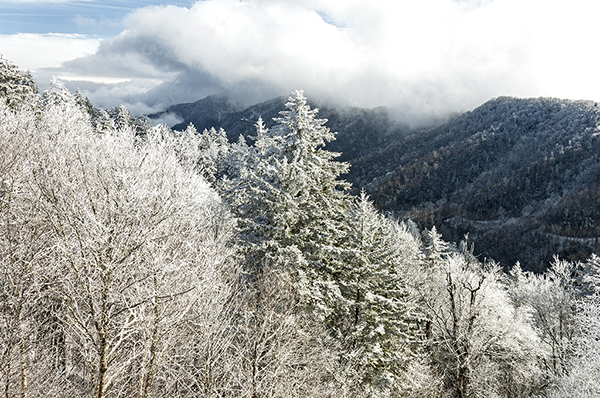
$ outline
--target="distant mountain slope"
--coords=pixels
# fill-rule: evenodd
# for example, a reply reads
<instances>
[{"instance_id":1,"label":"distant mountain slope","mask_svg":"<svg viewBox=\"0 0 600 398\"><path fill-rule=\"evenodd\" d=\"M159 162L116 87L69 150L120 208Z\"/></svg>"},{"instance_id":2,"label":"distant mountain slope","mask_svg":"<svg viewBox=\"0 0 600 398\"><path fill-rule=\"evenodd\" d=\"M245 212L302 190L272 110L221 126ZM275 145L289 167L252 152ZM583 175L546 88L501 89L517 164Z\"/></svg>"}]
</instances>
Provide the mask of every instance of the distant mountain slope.
<instances>
[{"instance_id":1,"label":"distant mountain slope","mask_svg":"<svg viewBox=\"0 0 600 398\"><path fill-rule=\"evenodd\" d=\"M472 111L464 114L439 127L407 136L376 152L354 160L350 178L357 186L365 186L379 207L413 219L427 227L436 226L448 240L459 240L467 231L475 245L476 253L499 260L507 267L519 260L530 269L542 268L554 253L573 259L579 259L600 250L600 107L595 102L548 99L520 99L503 97L492 100Z\"/></svg>"},{"instance_id":2,"label":"distant mountain slope","mask_svg":"<svg viewBox=\"0 0 600 398\"><path fill-rule=\"evenodd\" d=\"M212 95L192 103L185 103L173 105L163 112L147 115L151 119L158 119L167 114L175 114L184 121L172 127L176 130L184 130L191 122L201 131L206 128L210 129L211 127L220 125L225 122L228 118L238 110L231 100L226 97L217 95Z\"/></svg>"},{"instance_id":3,"label":"distant mountain slope","mask_svg":"<svg viewBox=\"0 0 600 398\"><path fill-rule=\"evenodd\" d=\"M410 131L408 127L395 122L386 108L365 109L359 108L341 108L311 103L311 107L319 109L318 117L328 119L327 126L333 131L338 132L337 139L328 145L328 149L334 151L343 153L339 160L350 160L383 148L395 139L405 135ZM279 112L285 109L286 97L279 97L242 109L237 109L228 98L217 96L210 96L193 103L175 105L158 114L148 116L157 119L166 114L175 114L184 121L172 127L176 130L183 130L191 123L200 131L213 127L217 128L223 128L231 141L235 141L239 135L250 136L255 135L255 124L260 116L268 127L274 125L273 118L280 117Z\"/></svg>"}]
</instances>

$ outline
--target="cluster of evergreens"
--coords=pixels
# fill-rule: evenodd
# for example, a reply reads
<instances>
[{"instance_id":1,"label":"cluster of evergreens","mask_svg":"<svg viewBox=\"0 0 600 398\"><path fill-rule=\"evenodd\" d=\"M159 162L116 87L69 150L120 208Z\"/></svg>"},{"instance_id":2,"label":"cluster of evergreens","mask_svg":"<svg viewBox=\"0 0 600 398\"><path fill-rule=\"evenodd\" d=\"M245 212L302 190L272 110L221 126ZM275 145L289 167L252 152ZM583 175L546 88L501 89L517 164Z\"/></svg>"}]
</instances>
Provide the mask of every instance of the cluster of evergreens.
<instances>
[{"instance_id":1,"label":"cluster of evergreens","mask_svg":"<svg viewBox=\"0 0 600 398\"><path fill-rule=\"evenodd\" d=\"M459 246L445 243L435 229L420 231L413 222L402 223L377 211L366 194L350 195L348 184L338 178L349 168L323 146L335 138L300 92L293 93L274 127L267 129L260 119L250 146L243 137L231 144L222 129L173 131L164 125L154 126L121 106L105 113L55 82L51 89L39 95L32 77L0 57L0 393L5 396L138 397L465 397L598 396L600 383L592 376L600 371L599 257L577 264L557 260L545 274L525 273L517 264L508 275L494 263L481 263L473 254L466 238Z\"/></svg>"}]
</instances>

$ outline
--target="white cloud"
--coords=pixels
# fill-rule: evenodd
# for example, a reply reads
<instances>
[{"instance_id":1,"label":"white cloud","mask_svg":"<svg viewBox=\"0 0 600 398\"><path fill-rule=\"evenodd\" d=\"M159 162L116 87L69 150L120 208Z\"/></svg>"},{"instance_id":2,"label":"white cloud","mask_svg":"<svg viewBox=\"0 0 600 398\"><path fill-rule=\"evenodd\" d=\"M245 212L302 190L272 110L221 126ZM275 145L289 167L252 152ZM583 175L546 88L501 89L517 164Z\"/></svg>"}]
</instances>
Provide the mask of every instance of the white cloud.
<instances>
[{"instance_id":1,"label":"white cloud","mask_svg":"<svg viewBox=\"0 0 600 398\"><path fill-rule=\"evenodd\" d=\"M77 27L90 27L101 28L105 27L116 28L120 26L120 21L116 20L112 20L102 15L96 18L92 18L88 17L79 14L75 16L74 21Z\"/></svg>"},{"instance_id":2,"label":"white cloud","mask_svg":"<svg viewBox=\"0 0 600 398\"><path fill-rule=\"evenodd\" d=\"M504 95L600 99L600 81L596 51L597 22L600 18L600 4L595 0L367 0L333 1L329 0L206 0L195 3L191 8L153 6L137 10L124 19L126 30L111 40L103 42L95 54L67 63L58 69L64 74L100 76L130 81L103 89L95 86L89 90L97 99L103 91L112 100L127 93L129 102L143 101L151 106L195 100L213 92L226 91L255 101L301 88L310 96L361 106L389 105L416 119L470 109L495 96Z\"/></svg>"},{"instance_id":3,"label":"white cloud","mask_svg":"<svg viewBox=\"0 0 600 398\"><path fill-rule=\"evenodd\" d=\"M88 82L100 84L115 84L122 83L131 82L131 79L114 77L113 78L104 76L83 75L65 74L63 75L58 75L57 78L64 81L84 82Z\"/></svg>"},{"instance_id":4,"label":"white cloud","mask_svg":"<svg viewBox=\"0 0 600 398\"><path fill-rule=\"evenodd\" d=\"M92 38L81 35L71 34L34 34L22 33L11 35L0 35L0 50L6 58L22 67L36 72L39 68L58 67L67 61L93 54L96 52L100 44L101 40L97 38Z\"/></svg>"},{"instance_id":5,"label":"white cloud","mask_svg":"<svg viewBox=\"0 0 600 398\"><path fill-rule=\"evenodd\" d=\"M183 119L176 115L171 113L168 113L157 119L153 119L152 122L155 124L164 124L168 126L173 126L183 122Z\"/></svg>"}]
</instances>

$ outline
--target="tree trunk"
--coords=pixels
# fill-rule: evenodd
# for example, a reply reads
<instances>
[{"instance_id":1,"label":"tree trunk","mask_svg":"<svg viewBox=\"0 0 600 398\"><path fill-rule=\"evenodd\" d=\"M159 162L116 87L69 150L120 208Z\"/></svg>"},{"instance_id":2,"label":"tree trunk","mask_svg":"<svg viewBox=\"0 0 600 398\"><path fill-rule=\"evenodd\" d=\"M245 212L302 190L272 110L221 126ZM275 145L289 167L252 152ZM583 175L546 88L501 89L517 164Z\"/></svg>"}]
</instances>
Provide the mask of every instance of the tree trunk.
<instances>
[{"instance_id":1,"label":"tree trunk","mask_svg":"<svg viewBox=\"0 0 600 398\"><path fill-rule=\"evenodd\" d=\"M105 394L106 384L106 376L108 368L106 354L107 356L107 344L105 336L101 336L100 341L99 353L100 357L99 360L98 379L95 397L98 398L104 398Z\"/></svg>"}]
</instances>

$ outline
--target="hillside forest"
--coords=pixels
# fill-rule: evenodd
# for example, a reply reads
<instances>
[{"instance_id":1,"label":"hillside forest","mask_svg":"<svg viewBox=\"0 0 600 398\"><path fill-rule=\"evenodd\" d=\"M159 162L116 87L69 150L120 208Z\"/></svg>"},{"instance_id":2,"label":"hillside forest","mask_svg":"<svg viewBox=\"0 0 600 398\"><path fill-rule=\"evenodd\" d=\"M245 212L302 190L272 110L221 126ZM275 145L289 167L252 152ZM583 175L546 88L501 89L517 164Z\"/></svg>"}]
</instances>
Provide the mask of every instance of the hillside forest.
<instances>
[{"instance_id":1,"label":"hillside forest","mask_svg":"<svg viewBox=\"0 0 600 398\"><path fill-rule=\"evenodd\" d=\"M349 165L324 146L336 137L300 91L293 92L269 128L259 117L252 136L230 141L224 129L197 130L192 124L179 131L132 114L123 106L101 111L79 92L71 93L57 81L40 94L32 75L0 56L0 394L5 397L243 397L247 398L328 397L594 397L600 395L600 258L594 254L575 262L557 256L543 273L523 269L518 262L507 268L477 256L467 234L458 243L445 241L434 225L429 228L378 210L365 190L357 192L341 176L348 175Z\"/></svg>"}]
</instances>

